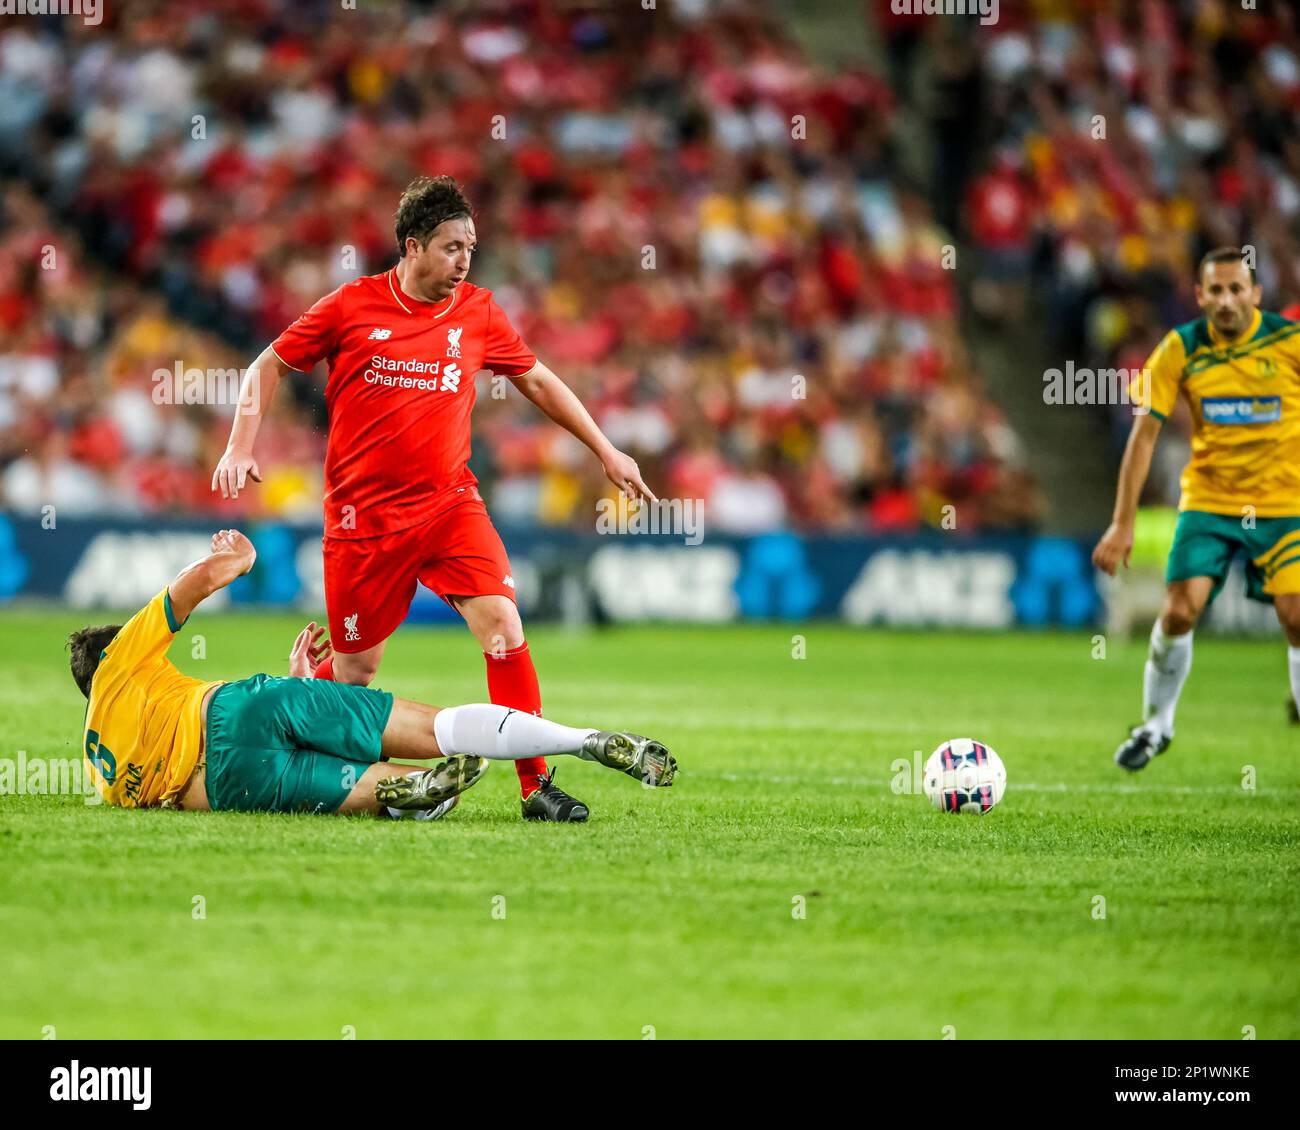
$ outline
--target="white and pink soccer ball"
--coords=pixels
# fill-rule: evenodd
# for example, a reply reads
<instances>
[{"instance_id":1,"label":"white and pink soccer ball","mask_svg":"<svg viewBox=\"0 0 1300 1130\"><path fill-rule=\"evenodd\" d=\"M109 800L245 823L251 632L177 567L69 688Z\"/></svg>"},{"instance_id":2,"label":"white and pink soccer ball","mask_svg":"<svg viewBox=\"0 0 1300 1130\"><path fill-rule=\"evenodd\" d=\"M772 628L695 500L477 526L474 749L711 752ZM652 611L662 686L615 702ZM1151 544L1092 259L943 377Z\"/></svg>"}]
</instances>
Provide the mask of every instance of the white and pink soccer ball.
<instances>
[{"instance_id":1,"label":"white and pink soccer ball","mask_svg":"<svg viewBox=\"0 0 1300 1130\"><path fill-rule=\"evenodd\" d=\"M1006 770L998 754L986 744L966 737L944 742L935 750L925 765L923 776L923 791L937 809L952 813L986 813L1002 799L1006 785Z\"/></svg>"}]
</instances>

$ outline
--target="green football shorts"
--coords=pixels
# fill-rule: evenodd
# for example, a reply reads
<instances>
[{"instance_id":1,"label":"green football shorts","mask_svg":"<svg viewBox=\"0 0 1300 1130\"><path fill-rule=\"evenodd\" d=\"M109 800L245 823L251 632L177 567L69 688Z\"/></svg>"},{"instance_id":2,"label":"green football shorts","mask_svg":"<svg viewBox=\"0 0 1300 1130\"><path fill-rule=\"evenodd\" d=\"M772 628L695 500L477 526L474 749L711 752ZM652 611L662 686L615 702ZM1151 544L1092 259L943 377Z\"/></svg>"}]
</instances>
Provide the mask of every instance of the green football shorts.
<instances>
[{"instance_id":1,"label":"green football shorts","mask_svg":"<svg viewBox=\"0 0 1300 1130\"><path fill-rule=\"evenodd\" d=\"M320 679L273 677L261 674L220 687L209 702L206 731L206 792L212 810L334 813L368 766L380 760L382 735L394 705L392 693Z\"/></svg>"},{"instance_id":2,"label":"green football shorts","mask_svg":"<svg viewBox=\"0 0 1300 1130\"><path fill-rule=\"evenodd\" d=\"M1253 520L1253 528L1247 528L1242 517L1186 509L1179 514L1167 564L1166 579L1170 583L1204 575L1214 579L1211 602L1222 588L1232 561L1239 551L1246 556L1247 595L1256 601L1271 603L1276 595L1300 592L1300 516L1257 518Z\"/></svg>"}]
</instances>

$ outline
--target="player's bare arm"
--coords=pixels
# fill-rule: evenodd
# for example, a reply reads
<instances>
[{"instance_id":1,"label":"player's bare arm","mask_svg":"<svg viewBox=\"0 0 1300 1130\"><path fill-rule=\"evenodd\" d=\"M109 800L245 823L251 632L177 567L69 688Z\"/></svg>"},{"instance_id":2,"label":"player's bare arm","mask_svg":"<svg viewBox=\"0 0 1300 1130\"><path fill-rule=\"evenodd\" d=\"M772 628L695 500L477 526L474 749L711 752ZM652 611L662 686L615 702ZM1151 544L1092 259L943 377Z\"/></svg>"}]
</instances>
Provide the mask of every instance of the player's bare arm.
<instances>
[{"instance_id":1,"label":"player's bare arm","mask_svg":"<svg viewBox=\"0 0 1300 1130\"><path fill-rule=\"evenodd\" d=\"M592 418L575 393L551 370L539 361L530 371L511 379L520 392L553 421L563 427L588 447L599 458L608 479L631 500L657 501L656 497L643 480L636 461L613 446Z\"/></svg>"},{"instance_id":2,"label":"player's bare arm","mask_svg":"<svg viewBox=\"0 0 1300 1130\"><path fill-rule=\"evenodd\" d=\"M1154 449L1163 421L1156 415L1148 413L1136 417L1127 442L1119 473L1115 505L1110 525L1096 545L1092 557L1094 565L1110 575L1115 575L1120 563L1128 567L1133 544L1136 513L1141 493L1148 476Z\"/></svg>"},{"instance_id":3,"label":"player's bare arm","mask_svg":"<svg viewBox=\"0 0 1300 1130\"><path fill-rule=\"evenodd\" d=\"M227 446L213 474L211 486L212 491L220 490L223 498L236 498L248 481L261 482L260 468L253 456L254 442L279 381L290 370L269 345L258 357L243 380Z\"/></svg>"},{"instance_id":4,"label":"player's bare arm","mask_svg":"<svg viewBox=\"0 0 1300 1130\"><path fill-rule=\"evenodd\" d=\"M237 529L219 530L211 538L212 551L209 556L193 563L180 573L170 584L168 589L172 606L178 620L183 622L198 604L211 595L251 569L256 559L256 552L250 540Z\"/></svg>"}]
</instances>

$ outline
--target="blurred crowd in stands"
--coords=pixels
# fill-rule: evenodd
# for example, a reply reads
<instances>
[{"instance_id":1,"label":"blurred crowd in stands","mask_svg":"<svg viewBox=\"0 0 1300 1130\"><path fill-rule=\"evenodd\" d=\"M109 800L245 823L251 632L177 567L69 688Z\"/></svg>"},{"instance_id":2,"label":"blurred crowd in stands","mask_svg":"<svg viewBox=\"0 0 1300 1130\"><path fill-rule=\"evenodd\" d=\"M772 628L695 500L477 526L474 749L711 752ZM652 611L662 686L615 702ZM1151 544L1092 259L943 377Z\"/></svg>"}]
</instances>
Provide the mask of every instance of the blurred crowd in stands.
<instances>
[{"instance_id":1,"label":"blurred crowd in stands","mask_svg":"<svg viewBox=\"0 0 1300 1130\"><path fill-rule=\"evenodd\" d=\"M1295 4L1244 4L1231 0L1106 0L1000 4L998 23L975 36L955 33L954 23L892 16L888 0L878 0L899 95L914 84L918 45L927 42L931 63L936 184L964 183L961 218L981 261L970 297L985 318L1008 325L1031 311L1041 319L1058 366L1070 357L1080 366L1139 369L1168 328L1199 316L1193 288L1196 264L1206 251L1227 244L1254 248L1265 309L1279 311L1300 300L1300 47ZM1165 430L1149 489L1150 501L1175 503L1190 423L1184 404ZM1133 418L1122 406L1109 412L1115 448L1122 445Z\"/></svg>"},{"instance_id":2,"label":"blurred crowd in stands","mask_svg":"<svg viewBox=\"0 0 1300 1130\"><path fill-rule=\"evenodd\" d=\"M11 19L0 31L0 502L15 510L92 514L215 510L224 515L319 517L324 430L323 368L282 388L256 448L265 483L229 504L208 489L233 404L157 404L157 370L238 368L325 291L394 262L391 216L401 189L417 174L452 173L477 207L480 248L471 280L492 288L532 348L580 393L613 441L632 453L661 497L702 497L713 529L908 530L938 524L951 503L963 530L1033 528L1044 508L1018 440L987 391L957 328L962 272L944 269L943 249L967 231L983 253L973 301L988 318L1019 318L1034 272L1049 276L1053 330L1100 353L1143 348L1186 297L1185 277L1198 245L1251 234L1271 248L1265 283L1294 278L1280 232L1295 209L1296 139L1281 126L1295 99L1293 31L1276 16L1243 26L1227 5L1199 3L1192 49L1176 46L1171 3L1116 4L1072 27L1001 6L1005 23L955 38L943 19L919 30L880 4L887 70L823 69L764 0L662 0L656 8L515 0L443 7L410 2L352 8L305 0L143 0L104 8L104 21ZM480 385L474 463L497 519L592 527L595 499L609 489L593 460L516 393L496 400ZM938 85L931 106L936 183L930 193L900 170L899 109L922 57ZM1247 105L1224 104L1220 83L1235 72L1257 96ZM1107 115L1107 144L1088 142L1090 113Z\"/></svg>"}]
</instances>

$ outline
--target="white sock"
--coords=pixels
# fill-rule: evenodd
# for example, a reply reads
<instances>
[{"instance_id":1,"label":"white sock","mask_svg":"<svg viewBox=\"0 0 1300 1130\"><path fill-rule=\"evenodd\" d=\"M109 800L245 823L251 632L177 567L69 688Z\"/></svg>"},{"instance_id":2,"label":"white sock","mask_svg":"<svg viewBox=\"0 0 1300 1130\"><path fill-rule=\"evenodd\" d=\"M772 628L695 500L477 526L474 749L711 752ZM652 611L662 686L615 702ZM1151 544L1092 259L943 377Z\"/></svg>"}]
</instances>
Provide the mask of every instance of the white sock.
<instances>
[{"instance_id":1,"label":"white sock","mask_svg":"<svg viewBox=\"0 0 1300 1130\"><path fill-rule=\"evenodd\" d=\"M1149 655L1144 670L1144 728L1163 736L1172 737L1174 732L1174 715L1181 690L1190 670L1192 659L1192 631L1180 636L1166 636L1158 618L1151 633Z\"/></svg>"},{"instance_id":2,"label":"white sock","mask_svg":"<svg viewBox=\"0 0 1300 1130\"><path fill-rule=\"evenodd\" d=\"M469 704L439 710L434 720L434 733L443 755L468 754L495 760L511 760L567 754L580 756L583 740L596 730L568 727L528 713L493 704Z\"/></svg>"},{"instance_id":3,"label":"white sock","mask_svg":"<svg viewBox=\"0 0 1300 1130\"><path fill-rule=\"evenodd\" d=\"M1300 647L1288 646L1288 662L1291 690L1298 709L1300 709Z\"/></svg>"}]
</instances>

